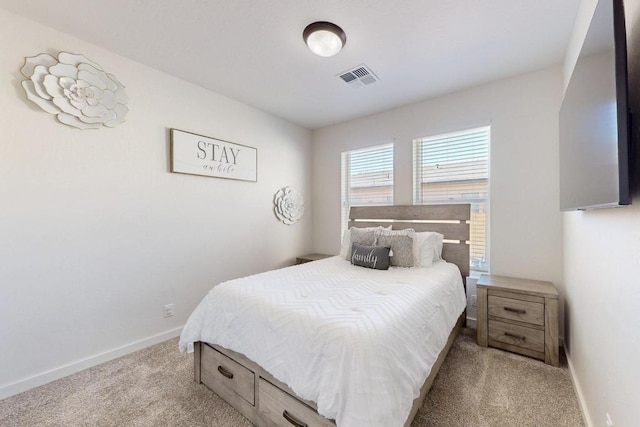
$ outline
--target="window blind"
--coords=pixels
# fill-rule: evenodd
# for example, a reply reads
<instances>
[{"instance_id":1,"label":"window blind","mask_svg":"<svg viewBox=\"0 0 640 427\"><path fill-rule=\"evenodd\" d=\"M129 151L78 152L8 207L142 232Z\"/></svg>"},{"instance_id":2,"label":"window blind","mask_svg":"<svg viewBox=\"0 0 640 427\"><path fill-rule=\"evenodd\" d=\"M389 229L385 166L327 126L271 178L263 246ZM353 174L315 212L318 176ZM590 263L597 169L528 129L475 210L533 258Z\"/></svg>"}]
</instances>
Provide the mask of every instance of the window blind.
<instances>
[{"instance_id":1,"label":"window blind","mask_svg":"<svg viewBox=\"0 0 640 427\"><path fill-rule=\"evenodd\" d=\"M342 230L346 230L350 206L373 205L393 205L393 143L346 152L342 152Z\"/></svg>"},{"instance_id":2,"label":"window blind","mask_svg":"<svg viewBox=\"0 0 640 427\"><path fill-rule=\"evenodd\" d=\"M487 229L488 219L489 184L489 155L490 127L478 128L416 139L413 141L414 157L414 204L459 203L471 203L471 235L470 239L471 266L472 270L488 271Z\"/></svg>"}]
</instances>

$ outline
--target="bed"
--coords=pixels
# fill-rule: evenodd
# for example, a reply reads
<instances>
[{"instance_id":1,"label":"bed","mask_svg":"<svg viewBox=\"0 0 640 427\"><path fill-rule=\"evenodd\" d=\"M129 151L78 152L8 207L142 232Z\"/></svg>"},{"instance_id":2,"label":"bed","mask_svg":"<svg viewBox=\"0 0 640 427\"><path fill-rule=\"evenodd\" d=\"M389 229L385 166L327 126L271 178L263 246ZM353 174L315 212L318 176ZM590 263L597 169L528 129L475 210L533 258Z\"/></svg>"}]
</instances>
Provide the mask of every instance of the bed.
<instances>
[{"instance_id":1,"label":"bed","mask_svg":"<svg viewBox=\"0 0 640 427\"><path fill-rule=\"evenodd\" d=\"M409 426L423 401L464 320L464 288L469 269L469 205L447 205L351 207L348 227L391 227L395 230L435 231L444 235L441 260L426 268L393 268L382 272L355 266L339 256L231 281L215 286L190 317L180 339L180 351L194 351L194 380L206 385L257 426Z\"/></svg>"}]
</instances>

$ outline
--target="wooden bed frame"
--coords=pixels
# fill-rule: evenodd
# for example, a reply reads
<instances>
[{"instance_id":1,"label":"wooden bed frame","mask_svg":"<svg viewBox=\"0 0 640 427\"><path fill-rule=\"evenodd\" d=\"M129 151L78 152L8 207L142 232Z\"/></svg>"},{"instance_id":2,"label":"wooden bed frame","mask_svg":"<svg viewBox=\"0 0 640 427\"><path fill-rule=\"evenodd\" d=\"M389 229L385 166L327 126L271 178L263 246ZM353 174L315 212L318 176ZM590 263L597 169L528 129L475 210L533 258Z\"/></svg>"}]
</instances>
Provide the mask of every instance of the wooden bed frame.
<instances>
[{"instance_id":1,"label":"wooden bed frame","mask_svg":"<svg viewBox=\"0 0 640 427\"><path fill-rule=\"evenodd\" d=\"M315 403L301 399L286 385L278 380L257 364L241 354L219 346L197 341L194 345L194 373L195 381L206 385L253 423L260 426L304 427L308 426L335 427L335 422L319 415ZM349 226L363 227L393 224L393 229L413 228L417 231L437 231L445 236L442 255L445 260L459 266L466 289L466 278L469 273L469 236L470 204L446 204L442 205L372 206L352 207L350 211ZM404 423L405 427L410 426L417 412L422 405L427 394L466 317L463 311L423 385L419 396L414 400L411 412Z\"/></svg>"}]
</instances>

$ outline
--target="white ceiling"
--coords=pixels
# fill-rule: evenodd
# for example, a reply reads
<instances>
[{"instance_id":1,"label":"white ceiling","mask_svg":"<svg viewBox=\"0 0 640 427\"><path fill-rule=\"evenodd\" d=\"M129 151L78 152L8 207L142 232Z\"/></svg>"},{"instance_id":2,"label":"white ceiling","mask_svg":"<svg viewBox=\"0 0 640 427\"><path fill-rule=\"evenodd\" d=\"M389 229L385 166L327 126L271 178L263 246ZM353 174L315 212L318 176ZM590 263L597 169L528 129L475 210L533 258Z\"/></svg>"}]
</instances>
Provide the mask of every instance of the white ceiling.
<instances>
[{"instance_id":1,"label":"white ceiling","mask_svg":"<svg viewBox=\"0 0 640 427\"><path fill-rule=\"evenodd\" d=\"M580 0L200 0L0 0L0 7L93 43L132 59L312 129L359 117L492 81L562 63ZM342 52L331 58L317 57L309 51L302 40L302 32L307 24L321 19L342 26L348 37ZM335 75L365 63L378 77L380 82L354 90ZM83 54L107 67L89 52L73 52Z\"/></svg>"}]
</instances>

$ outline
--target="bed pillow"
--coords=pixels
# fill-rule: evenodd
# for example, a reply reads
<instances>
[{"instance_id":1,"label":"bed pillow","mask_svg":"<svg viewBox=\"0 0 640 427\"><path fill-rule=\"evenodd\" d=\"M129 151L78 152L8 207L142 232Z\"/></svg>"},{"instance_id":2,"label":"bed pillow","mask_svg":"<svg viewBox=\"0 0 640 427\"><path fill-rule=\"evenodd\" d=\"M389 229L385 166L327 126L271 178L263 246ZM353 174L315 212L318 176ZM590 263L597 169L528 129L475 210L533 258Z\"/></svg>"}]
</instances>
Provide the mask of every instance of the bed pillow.
<instances>
[{"instance_id":1,"label":"bed pillow","mask_svg":"<svg viewBox=\"0 0 640 427\"><path fill-rule=\"evenodd\" d=\"M379 246L389 246L391 249L391 265L401 267L413 267L415 264L413 244L414 246L415 233L414 229L396 230L376 230L375 233L376 239L375 244Z\"/></svg>"},{"instance_id":2,"label":"bed pillow","mask_svg":"<svg viewBox=\"0 0 640 427\"><path fill-rule=\"evenodd\" d=\"M341 246L339 255L344 258L346 259L347 256L350 243L350 229L346 229L348 230L344 230L341 242Z\"/></svg>"},{"instance_id":3,"label":"bed pillow","mask_svg":"<svg viewBox=\"0 0 640 427\"><path fill-rule=\"evenodd\" d=\"M443 247L443 241L444 237L441 233L433 232L436 236L436 245L434 248L434 256L433 261L443 261L442 255Z\"/></svg>"},{"instance_id":4,"label":"bed pillow","mask_svg":"<svg viewBox=\"0 0 640 427\"><path fill-rule=\"evenodd\" d=\"M431 267L434 261L441 260L441 255L443 238L442 234L435 232L415 232L416 239L414 245L414 257L416 260L416 266L423 267Z\"/></svg>"},{"instance_id":5,"label":"bed pillow","mask_svg":"<svg viewBox=\"0 0 640 427\"><path fill-rule=\"evenodd\" d=\"M362 245L356 242L352 243L351 262L354 265L381 270L388 270L390 263L390 247L380 246L370 246Z\"/></svg>"},{"instance_id":6,"label":"bed pillow","mask_svg":"<svg viewBox=\"0 0 640 427\"><path fill-rule=\"evenodd\" d=\"M355 229L357 235L361 231L374 231L378 229L386 229L391 230L391 226L385 227L380 226L376 227L352 227L344 231L341 243L340 255L346 259L350 261L351 249L353 241L351 237L351 230ZM365 244L361 240L357 243ZM373 245L373 242L370 243Z\"/></svg>"}]
</instances>

